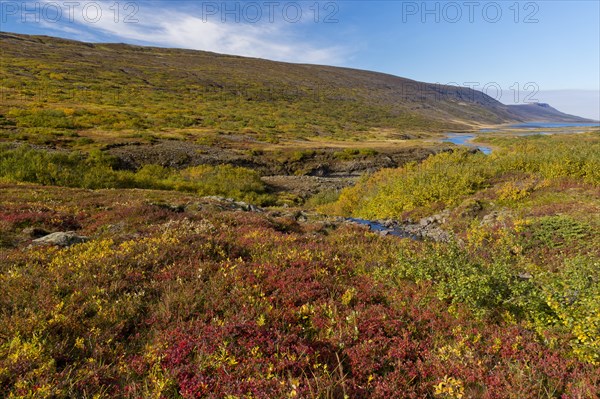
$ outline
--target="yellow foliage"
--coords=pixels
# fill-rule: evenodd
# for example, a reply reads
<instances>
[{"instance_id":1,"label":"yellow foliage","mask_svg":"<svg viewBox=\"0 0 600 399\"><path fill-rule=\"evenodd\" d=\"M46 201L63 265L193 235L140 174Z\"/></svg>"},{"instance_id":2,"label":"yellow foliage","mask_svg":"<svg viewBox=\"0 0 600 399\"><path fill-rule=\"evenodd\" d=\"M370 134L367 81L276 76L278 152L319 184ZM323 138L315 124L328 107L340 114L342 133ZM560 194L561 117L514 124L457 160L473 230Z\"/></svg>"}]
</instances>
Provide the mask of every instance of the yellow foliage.
<instances>
[{"instance_id":1,"label":"yellow foliage","mask_svg":"<svg viewBox=\"0 0 600 399\"><path fill-rule=\"evenodd\" d=\"M0 346L0 358L5 357L11 365L18 365L23 370L18 377L15 387L20 391L26 394L16 396L13 392L8 398L50 397L53 391L52 387L47 384L34 384L33 382L38 378L55 372L55 361L44 349L44 342L39 336L34 334L31 338L27 340L23 339L19 336L15 336L10 342Z\"/></svg>"},{"instance_id":2,"label":"yellow foliage","mask_svg":"<svg viewBox=\"0 0 600 399\"><path fill-rule=\"evenodd\" d=\"M445 376L441 382L435 386L435 390L434 394L438 397L445 398L460 399L464 397L464 389L463 382L459 379L451 377Z\"/></svg>"},{"instance_id":3,"label":"yellow foliage","mask_svg":"<svg viewBox=\"0 0 600 399\"><path fill-rule=\"evenodd\" d=\"M528 184L520 184L517 182L512 181L504 184L498 189L498 198L501 200L507 200L518 201L525 198L529 196L531 192L533 187Z\"/></svg>"},{"instance_id":4,"label":"yellow foliage","mask_svg":"<svg viewBox=\"0 0 600 399\"><path fill-rule=\"evenodd\" d=\"M592 364L600 364L600 293L592 296L588 296L580 299L576 309L572 306L566 306L552 296L547 296L547 303L551 309L555 312L562 324L569 328L575 338L574 342L572 343L573 351L579 358ZM574 314L581 312L581 317L574 317Z\"/></svg>"},{"instance_id":5,"label":"yellow foliage","mask_svg":"<svg viewBox=\"0 0 600 399\"><path fill-rule=\"evenodd\" d=\"M356 289L354 288L350 288L346 290L342 296L341 301L345 306L348 306L350 304L356 293Z\"/></svg>"},{"instance_id":6,"label":"yellow foliage","mask_svg":"<svg viewBox=\"0 0 600 399\"><path fill-rule=\"evenodd\" d=\"M505 181L508 177L512 180L502 184L496 190L499 200L520 201L530 196L534 191L548 186L553 179L568 178L576 178L594 185L600 185L600 140L593 136L586 142L565 143L559 138L548 138L543 141L502 149L489 156L474 154L459 150L451 153L442 153L428 158L420 164L411 163L397 169L384 169L368 177L364 178L355 185L342 191L337 202L323 206L320 210L340 215L374 219L393 218L402 219L405 212L417 210L425 213L436 206L452 207L465 197L493 186L498 180Z\"/></svg>"}]
</instances>

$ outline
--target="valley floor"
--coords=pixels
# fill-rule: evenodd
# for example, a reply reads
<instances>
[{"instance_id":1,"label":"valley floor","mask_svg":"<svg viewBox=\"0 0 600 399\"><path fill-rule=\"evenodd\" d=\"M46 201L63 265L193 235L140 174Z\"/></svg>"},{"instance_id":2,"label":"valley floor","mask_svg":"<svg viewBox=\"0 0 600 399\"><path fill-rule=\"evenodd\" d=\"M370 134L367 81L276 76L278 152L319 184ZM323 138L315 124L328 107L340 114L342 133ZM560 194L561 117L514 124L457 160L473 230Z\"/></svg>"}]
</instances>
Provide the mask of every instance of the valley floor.
<instances>
[{"instance_id":1,"label":"valley floor","mask_svg":"<svg viewBox=\"0 0 600 399\"><path fill-rule=\"evenodd\" d=\"M480 140L499 149L489 156L464 150L442 153L403 167L379 170L340 192L310 185L324 181L342 188L348 179L314 176L261 177L256 171L234 166L199 166L179 169L149 164L136 171L118 170L98 152L86 158L67 153L15 146L2 147L0 197L0 391L10 398L292 398L543 398L591 398L600 395L600 250L599 133L576 136L488 137ZM423 232L418 240L373 232L347 220L347 216L380 220L381 226ZM332 158L351 162L380 153L348 151ZM314 192L300 207L288 182L295 178L299 193ZM273 195L263 180L282 189ZM316 154L298 155L297 164Z\"/></svg>"}]
</instances>

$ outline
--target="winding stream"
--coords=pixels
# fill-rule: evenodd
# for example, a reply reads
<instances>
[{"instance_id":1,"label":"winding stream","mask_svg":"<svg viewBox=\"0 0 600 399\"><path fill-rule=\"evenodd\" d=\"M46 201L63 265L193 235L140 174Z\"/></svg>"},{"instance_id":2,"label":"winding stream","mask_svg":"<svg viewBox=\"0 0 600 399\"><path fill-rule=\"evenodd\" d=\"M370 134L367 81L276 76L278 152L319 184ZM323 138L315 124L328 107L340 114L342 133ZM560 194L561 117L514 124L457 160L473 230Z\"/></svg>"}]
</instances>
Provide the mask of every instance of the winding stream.
<instances>
[{"instance_id":1,"label":"winding stream","mask_svg":"<svg viewBox=\"0 0 600 399\"><path fill-rule=\"evenodd\" d=\"M382 233L385 235L390 235L403 238L410 238L414 240L419 240L418 237L406 231L399 228L390 227L386 226L379 222L368 220L356 218L347 218L346 220L350 222L362 225L368 226L371 231L376 232Z\"/></svg>"}]
</instances>

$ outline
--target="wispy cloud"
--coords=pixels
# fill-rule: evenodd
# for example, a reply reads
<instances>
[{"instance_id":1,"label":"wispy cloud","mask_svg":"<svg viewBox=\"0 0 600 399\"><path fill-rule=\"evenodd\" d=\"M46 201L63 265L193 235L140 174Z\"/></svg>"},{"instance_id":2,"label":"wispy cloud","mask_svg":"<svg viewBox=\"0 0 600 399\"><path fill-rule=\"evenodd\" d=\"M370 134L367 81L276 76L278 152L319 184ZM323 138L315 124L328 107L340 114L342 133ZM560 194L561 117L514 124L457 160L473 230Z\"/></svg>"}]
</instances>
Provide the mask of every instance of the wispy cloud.
<instances>
[{"instance_id":1,"label":"wispy cloud","mask_svg":"<svg viewBox=\"0 0 600 399\"><path fill-rule=\"evenodd\" d=\"M341 64L353 53L348 47L336 45L329 46L317 44L306 38L307 22L292 23L284 21L270 21L265 18L256 23L228 21L223 23L219 18L208 18L192 6L184 11L180 8L176 10L165 3L142 3L128 21L124 21L124 14L116 20L114 11L108 3L96 2L102 6L102 15L97 18L94 9L90 8L93 17L85 19L80 9L74 12L72 21L62 20L58 22L46 23L47 28L68 33L81 35L85 41L108 37L112 40L141 43L160 46L185 48L292 62L324 64ZM85 7L86 2L82 2L81 9ZM178 4L193 4L191 1Z\"/></svg>"}]
</instances>

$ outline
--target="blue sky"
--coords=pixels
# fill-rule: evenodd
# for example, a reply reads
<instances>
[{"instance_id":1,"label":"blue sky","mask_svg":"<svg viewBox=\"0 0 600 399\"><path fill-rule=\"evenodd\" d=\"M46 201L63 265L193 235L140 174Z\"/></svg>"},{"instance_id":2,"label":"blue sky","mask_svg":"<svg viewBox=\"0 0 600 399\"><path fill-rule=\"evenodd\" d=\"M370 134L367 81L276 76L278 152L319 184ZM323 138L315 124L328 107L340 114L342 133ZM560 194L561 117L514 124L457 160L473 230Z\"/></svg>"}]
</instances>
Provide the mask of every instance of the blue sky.
<instances>
[{"instance_id":1,"label":"blue sky","mask_svg":"<svg viewBox=\"0 0 600 399\"><path fill-rule=\"evenodd\" d=\"M600 119L600 1L364 1L172 1L61 1L45 0L34 2L0 0L0 30L22 33L45 34L95 42L104 41L188 48L286 61L336 65L379 71L423 81L464 85L484 91L505 103L533 101L549 102L562 111Z\"/></svg>"}]
</instances>

